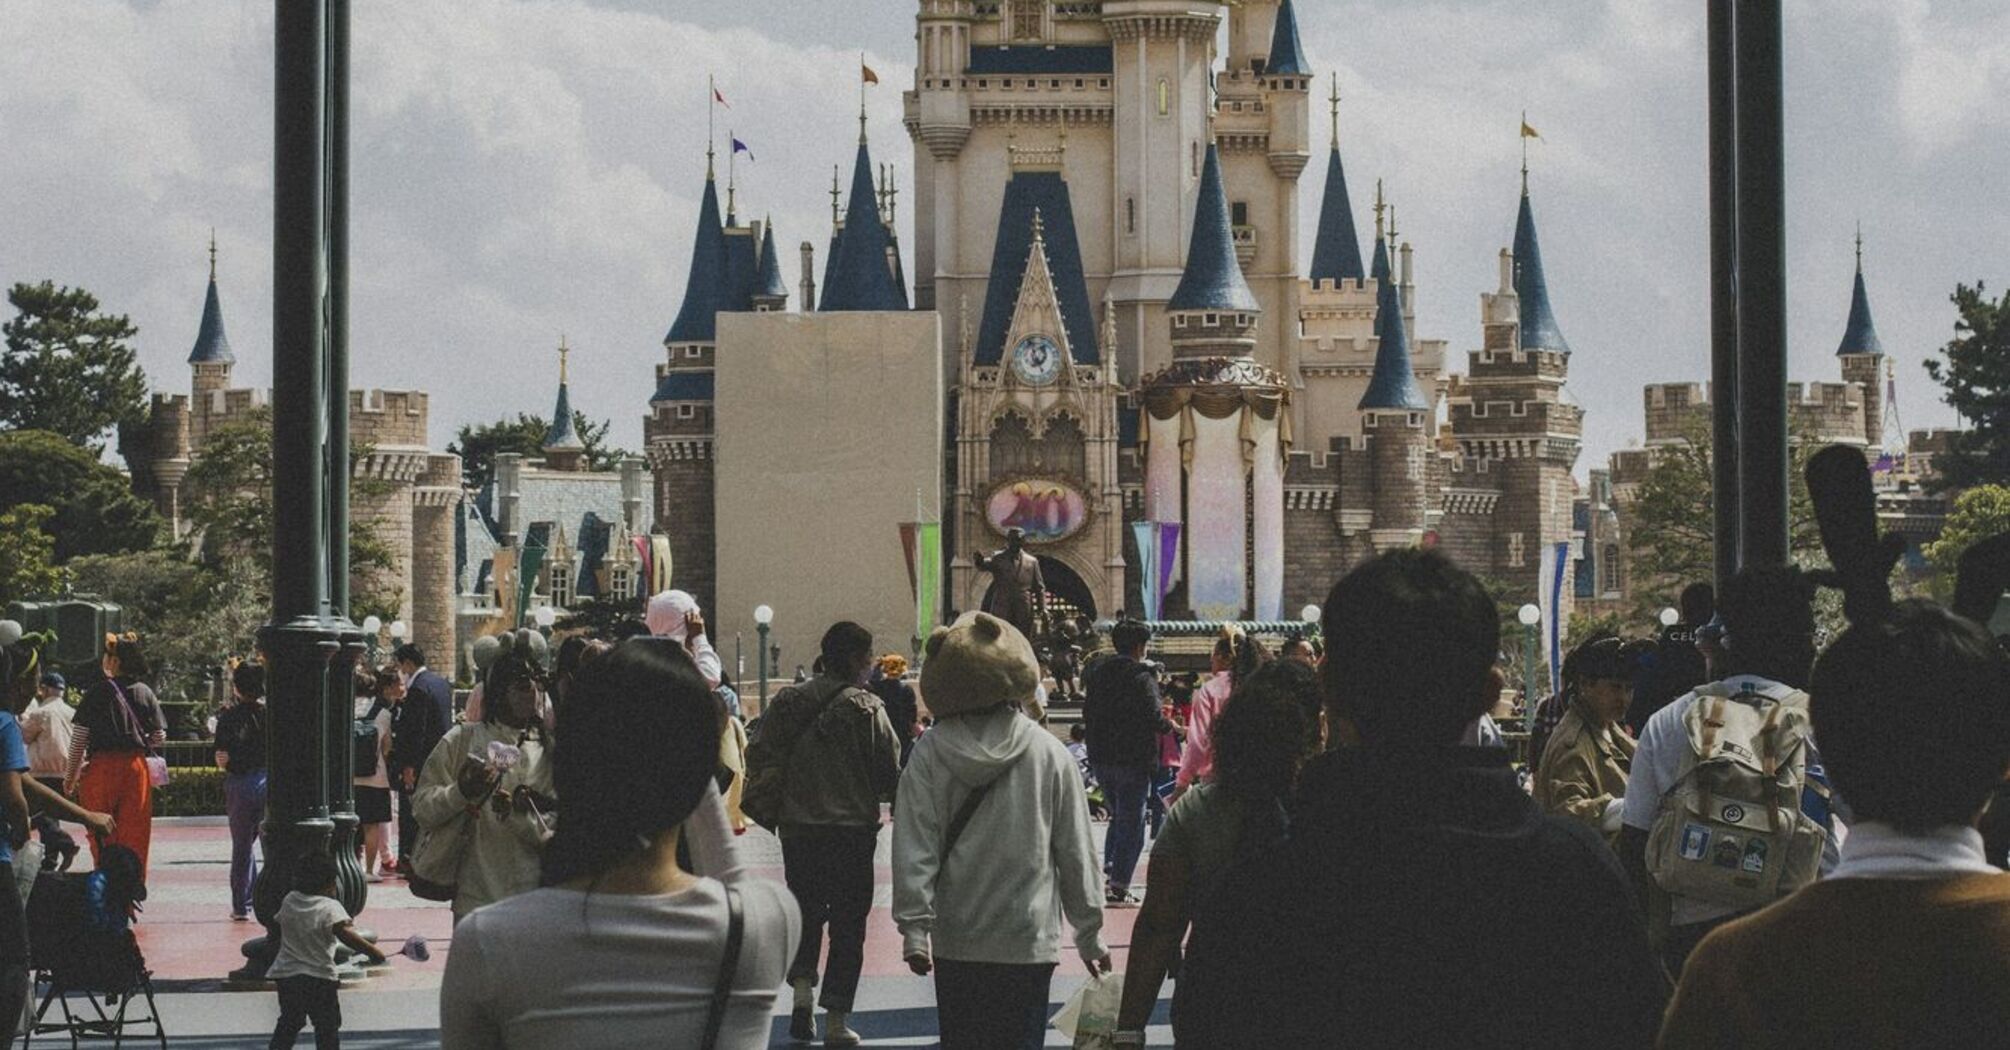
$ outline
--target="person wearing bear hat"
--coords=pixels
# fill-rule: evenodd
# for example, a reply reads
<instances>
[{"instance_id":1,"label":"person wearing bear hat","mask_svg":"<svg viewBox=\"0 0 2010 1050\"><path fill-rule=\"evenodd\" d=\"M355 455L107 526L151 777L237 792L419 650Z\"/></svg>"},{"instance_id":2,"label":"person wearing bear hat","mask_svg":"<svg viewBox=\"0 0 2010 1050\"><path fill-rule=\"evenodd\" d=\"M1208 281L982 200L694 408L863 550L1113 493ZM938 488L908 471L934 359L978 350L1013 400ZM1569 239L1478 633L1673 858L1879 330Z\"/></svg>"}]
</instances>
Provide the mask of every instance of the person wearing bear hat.
<instances>
[{"instance_id":1,"label":"person wearing bear hat","mask_svg":"<svg viewBox=\"0 0 2010 1050\"><path fill-rule=\"evenodd\" d=\"M893 835L893 917L904 939L903 956L917 975L935 974L939 1035L946 1050L981 1047L1037 1047L1043 1045L1049 983L1062 953L1058 917L1066 917L1075 948L1092 975L1109 972L1096 860L1085 793L1073 759L1060 741L1020 713L1033 698L1040 674L1031 644L1013 625L987 613L971 613L932 634L925 647L921 690L937 723L917 741L901 781Z\"/></svg>"}]
</instances>

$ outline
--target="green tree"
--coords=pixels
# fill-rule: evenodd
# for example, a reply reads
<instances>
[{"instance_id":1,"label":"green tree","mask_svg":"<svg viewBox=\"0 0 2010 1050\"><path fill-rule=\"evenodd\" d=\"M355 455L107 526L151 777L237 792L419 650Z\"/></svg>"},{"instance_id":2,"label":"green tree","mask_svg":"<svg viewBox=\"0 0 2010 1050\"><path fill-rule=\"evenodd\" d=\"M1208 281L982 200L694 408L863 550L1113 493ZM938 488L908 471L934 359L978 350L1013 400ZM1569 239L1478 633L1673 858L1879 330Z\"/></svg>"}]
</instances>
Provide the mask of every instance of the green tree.
<instances>
[{"instance_id":1,"label":"green tree","mask_svg":"<svg viewBox=\"0 0 2010 1050\"><path fill-rule=\"evenodd\" d=\"M1956 490L1979 484L2010 484L2010 292L1992 302L1980 281L1973 287L1958 285L1951 298L1957 310L1956 335L1941 351L1945 359L1923 362L1930 377L1945 387L1944 401L1959 413L1969 428L1956 436L1949 453L1936 457L1937 487Z\"/></svg>"},{"instance_id":2,"label":"green tree","mask_svg":"<svg viewBox=\"0 0 2010 1050\"><path fill-rule=\"evenodd\" d=\"M145 416L148 390L145 375L129 342L138 331L126 316L99 313L99 301L88 291L43 281L39 284L16 283L7 296L17 315L0 328L6 346L0 357L0 428L49 430L95 453L102 451L105 432L121 424L138 424Z\"/></svg>"},{"instance_id":3,"label":"green tree","mask_svg":"<svg viewBox=\"0 0 2010 1050\"><path fill-rule=\"evenodd\" d=\"M272 424L269 408L259 407L213 430L201 451L193 459L184 481L185 507L199 541L197 556L211 570L238 563L254 572L260 588L269 587L272 551ZM396 611L402 590L390 574L395 565L393 550L373 520L353 519L349 532L353 616ZM370 477L355 477L352 469L351 492L352 509L390 492L390 482ZM366 443L351 446L351 464L365 460L373 451Z\"/></svg>"},{"instance_id":4,"label":"green tree","mask_svg":"<svg viewBox=\"0 0 2010 1050\"><path fill-rule=\"evenodd\" d=\"M0 513L0 601L27 600L55 597L64 590L68 575L55 561L55 542L45 527L56 517L53 508L38 504L20 504Z\"/></svg>"},{"instance_id":5,"label":"green tree","mask_svg":"<svg viewBox=\"0 0 2010 1050\"><path fill-rule=\"evenodd\" d=\"M519 412L514 419L503 417L491 423L463 425L446 451L461 456L465 484L472 489L480 490L493 479L495 457L502 453L515 453L531 458L542 457L544 438L549 429L548 419L540 415ZM588 470L608 469L631 454L606 442L611 421L592 422L582 412L574 411L574 426L585 448L584 461Z\"/></svg>"},{"instance_id":6,"label":"green tree","mask_svg":"<svg viewBox=\"0 0 2010 1050\"><path fill-rule=\"evenodd\" d=\"M261 569L245 557L226 558L212 567L201 565L170 549L160 549L123 554L85 556L72 563L75 589L121 604L128 628L141 633L156 671L156 684L167 699L198 699L204 692L204 678L232 655L251 655L257 630L269 616L268 587Z\"/></svg>"},{"instance_id":7,"label":"green tree","mask_svg":"<svg viewBox=\"0 0 2010 1050\"><path fill-rule=\"evenodd\" d=\"M1934 595L1944 601L1952 598L1959 559L1974 543L2010 531L2010 485L1990 484L1970 488L1959 496L1945 522L1939 538L1924 548L1924 554L1935 572L1930 585Z\"/></svg>"},{"instance_id":8,"label":"green tree","mask_svg":"<svg viewBox=\"0 0 2010 1050\"><path fill-rule=\"evenodd\" d=\"M1627 564L1636 603L1633 617L1641 623L1655 623L1659 610L1677 604L1681 589L1690 583L1711 580L1715 573L1713 498L1712 433L1709 419L1699 416L1684 426L1682 441L1657 448L1653 464L1625 514ZM1805 478L1805 462L1821 447L1799 428L1794 429L1790 460L1789 540L1796 563L1812 568L1825 564Z\"/></svg>"},{"instance_id":9,"label":"green tree","mask_svg":"<svg viewBox=\"0 0 2010 1050\"><path fill-rule=\"evenodd\" d=\"M150 503L134 495L124 474L60 435L39 429L0 433L0 510L23 504L42 504L54 510L50 531L55 537L55 559L60 563L85 554L101 554L145 549L156 544L164 525Z\"/></svg>"}]
</instances>

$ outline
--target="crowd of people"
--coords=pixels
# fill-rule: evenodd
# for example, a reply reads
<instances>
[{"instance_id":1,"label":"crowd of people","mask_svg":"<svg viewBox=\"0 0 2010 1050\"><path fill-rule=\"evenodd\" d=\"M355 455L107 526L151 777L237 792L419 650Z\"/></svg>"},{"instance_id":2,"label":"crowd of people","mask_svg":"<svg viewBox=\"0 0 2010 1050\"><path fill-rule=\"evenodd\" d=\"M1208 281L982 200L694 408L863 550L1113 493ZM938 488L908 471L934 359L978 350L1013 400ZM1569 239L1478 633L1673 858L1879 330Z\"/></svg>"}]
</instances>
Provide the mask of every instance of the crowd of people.
<instances>
[{"instance_id":1,"label":"crowd of people","mask_svg":"<svg viewBox=\"0 0 2010 1050\"><path fill-rule=\"evenodd\" d=\"M1650 641L1586 638L1562 662L1558 692L1528 706L1525 759L1488 725L1504 694L1499 610L1482 583L1437 553L1406 549L1371 559L1331 587L1319 631L1271 648L1234 629L1214 641L1206 674L1177 676L1153 660L1149 625L1118 620L1103 651L1064 670L1006 619L970 612L924 641L918 675L855 622L830 626L813 667L746 719L690 594L657 594L643 619L600 638L505 634L478 651L479 683L457 716L450 687L412 644L357 679L356 796L362 869L450 903L456 925L440 1000L446 1047L617 1045L763 1046L780 1001L793 1039L845 1047L865 1041L855 1014L882 831L891 824L892 918L908 968L931 979L944 1047L1041 1046L1052 979L1065 954L1111 980L1105 909L1138 907L1111 1044L1138 1047L1170 978L1175 1040L1191 1047L1330 1045L1666 1047L1991 1044L2010 1021L2010 856L1978 830L2010 767L2010 658L1986 629L1926 601L1903 601L1818 650L1812 584L1796 570L1756 568L1684 594L1681 620ZM73 719L50 677L0 725L0 813L16 845L28 826L12 799L34 794L145 861L159 716L137 639L115 638ZM282 1017L274 1045L340 1025L332 967L341 950L381 959L333 903L332 867L302 862L279 916ZM231 913L248 917L269 729L260 667L238 666L214 736L231 818ZM780 838L784 883L753 875L740 837L752 821ZM1043 723L1045 700L1081 695L1069 743ZM0 985L13 965L7 891L0 886Z\"/></svg>"}]
</instances>

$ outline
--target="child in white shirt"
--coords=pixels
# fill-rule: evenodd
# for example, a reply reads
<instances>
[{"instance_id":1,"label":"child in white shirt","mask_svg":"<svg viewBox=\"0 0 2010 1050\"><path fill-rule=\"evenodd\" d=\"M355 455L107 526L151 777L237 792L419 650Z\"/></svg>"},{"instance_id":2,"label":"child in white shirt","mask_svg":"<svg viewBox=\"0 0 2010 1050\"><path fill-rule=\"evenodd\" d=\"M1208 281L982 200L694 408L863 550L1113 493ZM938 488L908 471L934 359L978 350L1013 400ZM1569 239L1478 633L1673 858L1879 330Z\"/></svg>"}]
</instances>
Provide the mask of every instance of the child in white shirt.
<instances>
[{"instance_id":1,"label":"child in white shirt","mask_svg":"<svg viewBox=\"0 0 2010 1050\"><path fill-rule=\"evenodd\" d=\"M294 890L283 899L277 918L280 934L280 948L266 975L277 984L281 1013L270 1046L276 1050L292 1047L300 1030L312 1020L317 1050L339 1047L340 1012L335 961L337 943L346 945L380 964L385 960L384 954L354 930L350 914L334 897L338 891L336 862L326 853L315 851L302 855L295 869Z\"/></svg>"}]
</instances>

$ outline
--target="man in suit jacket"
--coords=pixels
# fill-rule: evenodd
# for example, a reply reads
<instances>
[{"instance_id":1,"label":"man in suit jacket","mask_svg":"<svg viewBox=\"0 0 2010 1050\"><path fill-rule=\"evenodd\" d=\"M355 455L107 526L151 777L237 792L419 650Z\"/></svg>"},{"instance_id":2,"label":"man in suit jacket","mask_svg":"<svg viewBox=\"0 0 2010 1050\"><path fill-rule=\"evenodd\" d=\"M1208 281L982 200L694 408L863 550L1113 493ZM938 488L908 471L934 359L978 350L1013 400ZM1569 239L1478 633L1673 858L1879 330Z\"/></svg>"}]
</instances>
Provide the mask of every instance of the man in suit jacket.
<instances>
[{"instance_id":1,"label":"man in suit jacket","mask_svg":"<svg viewBox=\"0 0 2010 1050\"><path fill-rule=\"evenodd\" d=\"M409 858L419 832L409 799L416 786L418 771L453 724L452 686L443 676L427 668L424 651L410 642L396 648L392 657L406 683L405 696L395 712L391 758L393 786L399 794L399 870L409 872Z\"/></svg>"}]
</instances>

